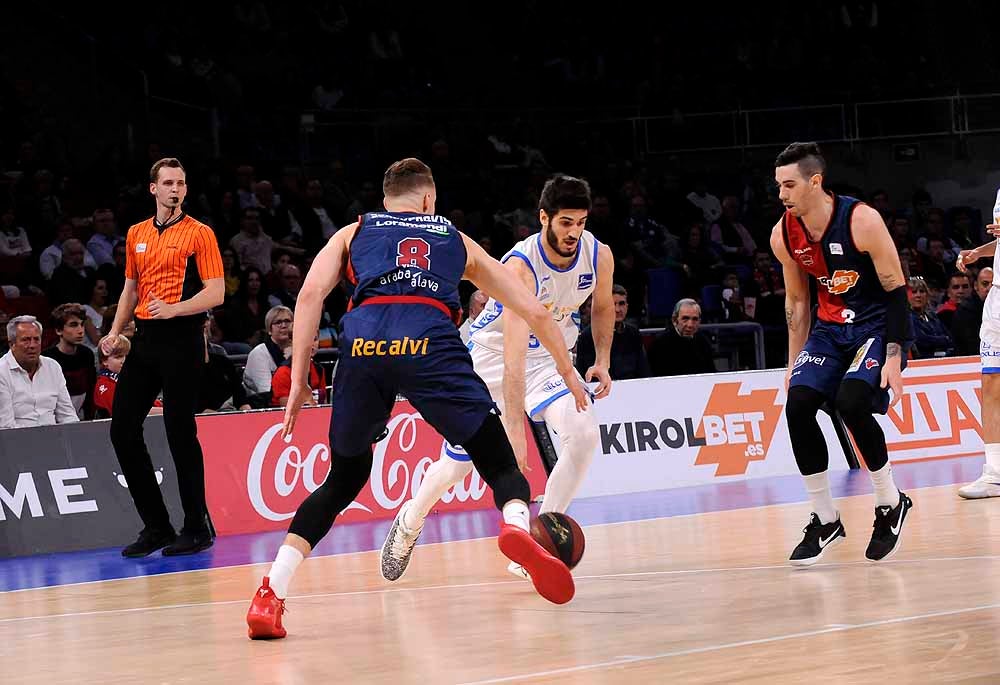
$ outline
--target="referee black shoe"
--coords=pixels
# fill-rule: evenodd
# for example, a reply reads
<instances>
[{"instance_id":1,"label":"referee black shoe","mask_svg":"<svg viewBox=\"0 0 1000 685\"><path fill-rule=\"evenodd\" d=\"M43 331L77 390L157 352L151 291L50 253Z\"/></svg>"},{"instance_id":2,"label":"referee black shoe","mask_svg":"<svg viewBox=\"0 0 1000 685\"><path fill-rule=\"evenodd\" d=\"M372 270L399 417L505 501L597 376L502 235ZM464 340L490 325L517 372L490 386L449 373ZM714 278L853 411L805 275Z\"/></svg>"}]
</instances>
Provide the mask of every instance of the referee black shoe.
<instances>
[{"instance_id":1,"label":"referee black shoe","mask_svg":"<svg viewBox=\"0 0 1000 685\"><path fill-rule=\"evenodd\" d=\"M212 547L214 542L211 533L207 530L192 532L182 530L181 534L177 536L176 541L164 548L162 552L163 556L177 556L194 554Z\"/></svg>"},{"instance_id":2,"label":"referee black shoe","mask_svg":"<svg viewBox=\"0 0 1000 685\"><path fill-rule=\"evenodd\" d=\"M899 493L900 501L896 507L880 506L875 508L875 520L873 526L873 533L865 555L868 560L873 562L887 559L898 551L903 530L903 526L909 510L913 507L913 502L908 496L901 492Z\"/></svg>"},{"instance_id":3,"label":"referee black shoe","mask_svg":"<svg viewBox=\"0 0 1000 685\"><path fill-rule=\"evenodd\" d=\"M802 540L793 551L789 559L790 565L802 567L810 566L818 562L830 548L834 547L846 539L846 533L838 515L837 520L828 524L822 524L816 513L812 513L809 524L803 529L804 535Z\"/></svg>"},{"instance_id":4,"label":"referee black shoe","mask_svg":"<svg viewBox=\"0 0 1000 685\"><path fill-rule=\"evenodd\" d=\"M154 552L174 542L176 538L175 532L171 529L164 530L150 529L146 528L141 531L136 541L124 548L121 553L124 558L140 558L148 556Z\"/></svg>"}]
</instances>

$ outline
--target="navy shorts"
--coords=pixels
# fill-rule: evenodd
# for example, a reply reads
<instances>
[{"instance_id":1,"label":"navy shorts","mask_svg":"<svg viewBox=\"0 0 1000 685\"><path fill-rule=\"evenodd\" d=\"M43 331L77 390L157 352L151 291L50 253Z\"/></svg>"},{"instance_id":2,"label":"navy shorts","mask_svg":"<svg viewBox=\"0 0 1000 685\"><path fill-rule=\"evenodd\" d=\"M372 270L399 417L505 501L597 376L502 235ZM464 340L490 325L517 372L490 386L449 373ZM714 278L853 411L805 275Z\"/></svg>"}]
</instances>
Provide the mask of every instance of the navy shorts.
<instances>
[{"instance_id":1,"label":"navy shorts","mask_svg":"<svg viewBox=\"0 0 1000 685\"><path fill-rule=\"evenodd\" d=\"M474 371L470 355L455 325L442 313L424 304L371 304L354 309L343 317L340 341L340 358L334 380L330 434L332 451L344 457L365 453L385 429L398 393L404 395L428 422L451 444L463 444L477 432L486 416L495 406L485 384Z\"/></svg>"},{"instance_id":2,"label":"navy shorts","mask_svg":"<svg viewBox=\"0 0 1000 685\"><path fill-rule=\"evenodd\" d=\"M830 402L835 400L841 383L846 380L862 380L875 389L872 411L883 415L887 410L889 402L889 390L881 388L881 374L885 359L885 323L881 319L867 324L835 324L819 321L811 332L803 350L795 360L789 386L804 386L812 388L826 396ZM902 360L902 369L906 364L905 354Z\"/></svg>"}]
</instances>

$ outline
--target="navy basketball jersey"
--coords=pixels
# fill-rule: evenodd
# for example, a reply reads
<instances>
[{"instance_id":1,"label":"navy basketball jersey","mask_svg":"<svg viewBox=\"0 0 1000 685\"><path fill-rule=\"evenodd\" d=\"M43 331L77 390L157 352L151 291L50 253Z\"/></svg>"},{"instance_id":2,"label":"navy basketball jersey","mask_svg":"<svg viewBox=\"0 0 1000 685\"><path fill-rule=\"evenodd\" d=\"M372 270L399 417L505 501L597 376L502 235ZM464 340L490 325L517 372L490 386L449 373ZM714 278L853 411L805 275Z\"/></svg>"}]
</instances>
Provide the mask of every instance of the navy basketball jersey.
<instances>
[{"instance_id":1,"label":"navy basketball jersey","mask_svg":"<svg viewBox=\"0 0 1000 685\"><path fill-rule=\"evenodd\" d=\"M385 304L432 300L447 309L454 320L460 319L461 309L458 286L467 265L467 253L461 234L448 220L441 216L404 212L367 213L359 218L359 227L350 244L346 278L356 286L350 303L351 309L374 297Z\"/></svg>"},{"instance_id":2,"label":"navy basketball jersey","mask_svg":"<svg viewBox=\"0 0 1000 685\"><path fill-rule=\"evenodd\" d=\"M801 221L787 210L782 220L782 229L786 249L799 266L818 281L818 319L835 324L856 324L875 321L885 316L886 293L881 284L871 257L856 248L851 232L851 218L854 210L861 204L859 200L847 196L833 195L833 212L821 239L816 243L810 239Z\"/></svg>"}]
</instances>

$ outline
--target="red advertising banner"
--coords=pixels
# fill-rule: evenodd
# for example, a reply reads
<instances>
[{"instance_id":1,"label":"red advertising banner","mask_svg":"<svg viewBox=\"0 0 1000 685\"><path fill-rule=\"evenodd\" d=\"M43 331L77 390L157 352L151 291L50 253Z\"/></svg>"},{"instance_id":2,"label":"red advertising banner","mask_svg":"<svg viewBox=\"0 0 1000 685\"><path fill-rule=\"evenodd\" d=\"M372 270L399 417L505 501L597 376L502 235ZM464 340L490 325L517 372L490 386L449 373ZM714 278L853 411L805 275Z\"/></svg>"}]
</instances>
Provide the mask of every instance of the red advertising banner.
<instances>
[{"instance_id":1,"label":"red advertising banner","mask_svg":"<svg viewBox=\"0 0 1000 685\"><path fill-rule=\"evenodd\" d=\"M331 466L328 438L330 407L306 409L300 414L292 441L286 444L280 437L283 412L276 411L248 414L223 414L198 417L198 434L204 452L207 499L212 520L219 534L234 534L285 529L302 501L324 481ZM388 424L388 437L375 444L372 476L355 501L338 518L338 522L355 522L393 518L402 503L413 497L428 466L444 455L444 440L407 401L398 401ZM446 494L435 510L458 511L494 508L493 495L474 469L470 475ZM545 473L538 451L529 433L528 445L531 470L528 475L533 497L545 491Z\"/></svg>"}]
</instances>

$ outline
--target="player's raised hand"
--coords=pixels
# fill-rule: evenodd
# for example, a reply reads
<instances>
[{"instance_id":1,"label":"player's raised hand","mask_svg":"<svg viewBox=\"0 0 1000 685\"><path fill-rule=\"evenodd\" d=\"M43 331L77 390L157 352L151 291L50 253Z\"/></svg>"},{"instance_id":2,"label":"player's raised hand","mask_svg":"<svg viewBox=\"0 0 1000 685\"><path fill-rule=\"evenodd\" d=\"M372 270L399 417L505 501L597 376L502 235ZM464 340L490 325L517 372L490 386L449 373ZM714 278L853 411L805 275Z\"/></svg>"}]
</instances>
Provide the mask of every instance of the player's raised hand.
<instances>
[{"instance_id":1,"label":"player's raised hand","mask_svg":"<svg viewBox=\"0 0 1000 685\"><path fill-rule=\"evenodd\" d=\"M959 255L956 261L956 267L963 273L967 273L967 265L972 264L979 259L975 250L962 250ZM1000 226L991 225L987 227L987 229L994 227L1000 229Z\"/></svg>"},{"instance_id":2,"label":"player's raised hand","mask_svg":"<svg viewBox=\"0 0 1000 685\"><path fill-rule=\"evenodd\" d=\"M612 380L607 367L602 365L595 364L588 369L584 377L588 381L598 380L598 385L595 391L595 399L603 399L609 395L612 384Z\"/></svg>"}]
</instances>

